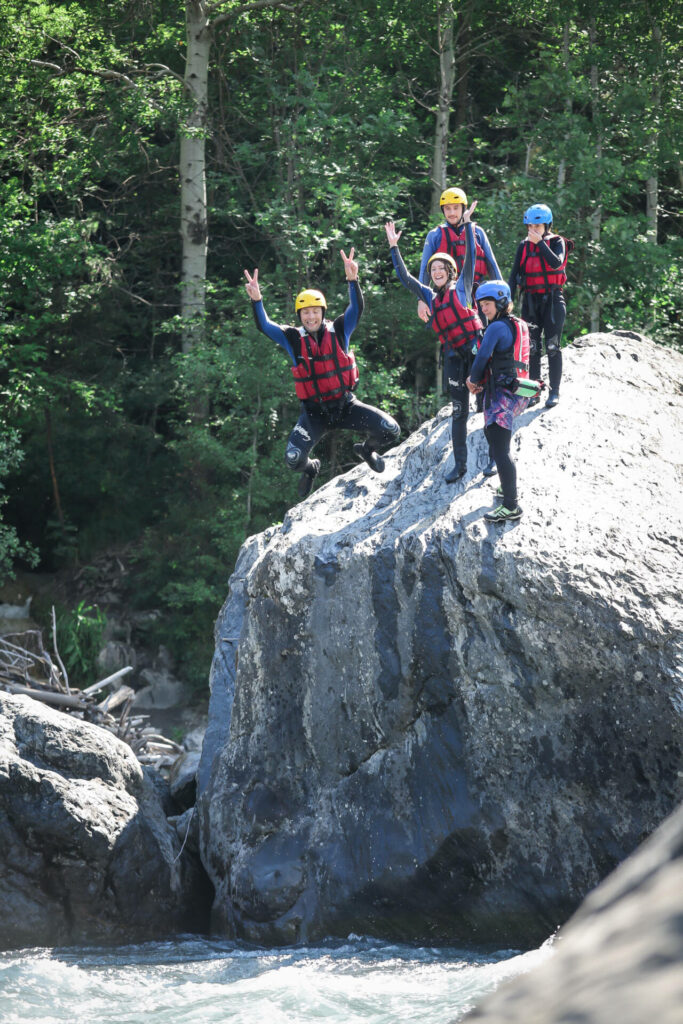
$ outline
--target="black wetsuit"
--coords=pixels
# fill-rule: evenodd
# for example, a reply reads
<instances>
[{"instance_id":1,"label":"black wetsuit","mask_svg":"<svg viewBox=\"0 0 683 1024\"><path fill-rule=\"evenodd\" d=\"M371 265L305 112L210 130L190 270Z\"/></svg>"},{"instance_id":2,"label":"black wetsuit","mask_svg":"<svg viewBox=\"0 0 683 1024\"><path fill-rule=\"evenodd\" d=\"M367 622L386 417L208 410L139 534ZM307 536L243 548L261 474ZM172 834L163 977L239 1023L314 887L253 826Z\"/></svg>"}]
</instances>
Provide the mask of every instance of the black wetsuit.
<instances>
[{"instance_id":1,"label":"black wetsuit","mask_svg":"<svg viewBox=\"0 0 683 1024\"><path fill-rule=\"evenodd\" d=\"M529 374L532 379L540 380L543 335L548 359L549 387L551 391L559 392L562 373L561 339L566 316L566 304L561 285L552 285L547 291L529 292L524 288L524 275L520 273L520 265L526 239L518 247L512 271L508 282L513 300L518 285L523 292L521 316L529 325L530 357ZM539 254L550 274L562 266L566 258L564 238L554 234L548 241L542 238L538 245Z\"/></svg>"}]
</instances>

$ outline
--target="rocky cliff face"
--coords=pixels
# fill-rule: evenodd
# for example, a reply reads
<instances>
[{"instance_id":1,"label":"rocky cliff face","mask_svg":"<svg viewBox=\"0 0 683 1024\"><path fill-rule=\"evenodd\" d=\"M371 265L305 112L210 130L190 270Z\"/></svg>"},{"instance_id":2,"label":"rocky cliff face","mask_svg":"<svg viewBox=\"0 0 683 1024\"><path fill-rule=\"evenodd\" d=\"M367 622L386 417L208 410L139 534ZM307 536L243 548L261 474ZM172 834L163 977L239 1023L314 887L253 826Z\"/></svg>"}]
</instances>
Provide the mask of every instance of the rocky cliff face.
<instances>
[{"instance_id":1,"label":"rocky cliff face","mask_svg":"<svg viewBox=\"0 0 683 1024\"><path fill-rule=\"evenodd\" d=\"M480 1024L584 1024L641 1024L650 1020L662 1024L680 1024L683 1014L683 809L679 808L633 856L591 893L555 942L555 955L537 969L501 987L499 991L485 1000L466 1020Z\"/></svg>"},{"instance_id":2,"label":"rocky cliff face","mask_svg":"<svg viewBox=\"0 0 683 1024\"><path fill-rule=\"evenodd\" d=\"M202 857L217 891L213 914L219 927L258 942L289 942L354 931L410 940L535 944L567 919L584 895L654 829L680 798L683 691L680 644L682 358L637 336L592 335L568 350L561 405L549 412L539 406L520 417L513 440L524 518L503 528L486 525L482 514L493 506L492 489L479 471L487 459L480 415L470 418L468 473L455 488L442 480L450 464L448 408L388 456L386 472L378 478L362 466L333 481L291 510L282 525L246 542L216 632L211 717L200 768Z\"/></svg>"},{"instance_id":3,"label":"rocky cliff face","mask_svg":"<svg viewBox=\"0 0 683 1024\"><path fill-rule=\"evenodd\" d=\"M152 781L144 773L131 749L105 730L52 710L29 698L0 694L0 907L2 911L0 949L40 945L136 941L206 927L210 888L197 857L181 851L181 842L167 819Z\"/></svg>"}]
</instances>

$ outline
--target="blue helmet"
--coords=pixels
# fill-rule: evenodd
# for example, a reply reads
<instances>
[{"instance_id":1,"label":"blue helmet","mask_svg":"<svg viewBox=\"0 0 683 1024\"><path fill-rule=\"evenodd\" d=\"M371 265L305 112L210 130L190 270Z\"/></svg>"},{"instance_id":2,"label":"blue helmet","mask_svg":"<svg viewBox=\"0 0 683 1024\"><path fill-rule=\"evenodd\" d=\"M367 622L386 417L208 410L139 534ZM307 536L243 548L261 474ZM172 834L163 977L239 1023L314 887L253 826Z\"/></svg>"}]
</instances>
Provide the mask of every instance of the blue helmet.
<instances>
[{"instance_id":1,"label":"blue helmet","mask_svg":"<svg viewBox=\"0 0 683 1024\"><path fill-rule=\"evenodd\" d=\"M508 285L505 281L498 279L483 282L477 289L475 297L477 302L483 299L489 299L495 301L497 311L505 311L511 301L511 293Z\"/></svg>"},{"instance_id":2,"label":"blue helmet","mask_svg":"<svg viewBox=\"0 0 683 1024\"><path fill-rule=\"evenodd\" d=\"M552 224L553 218L551 209L545 204L534 204L525 211L523 221L524 225L535 224Z\"/></svg>"}]
</instances>

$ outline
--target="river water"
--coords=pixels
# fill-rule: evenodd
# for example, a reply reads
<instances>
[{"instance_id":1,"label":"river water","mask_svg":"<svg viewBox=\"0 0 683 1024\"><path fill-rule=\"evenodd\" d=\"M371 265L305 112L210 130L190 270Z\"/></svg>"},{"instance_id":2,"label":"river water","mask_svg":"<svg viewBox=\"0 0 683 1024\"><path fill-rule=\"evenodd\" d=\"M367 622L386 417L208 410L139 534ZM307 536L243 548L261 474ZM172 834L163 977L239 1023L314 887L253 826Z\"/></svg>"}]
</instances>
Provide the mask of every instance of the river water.
<instances>
[{"instance_id":1,"label":"river water","mask_svg":"<svg viewBox=\"0 0 683 1024\"><path fill-rule=\"evenodd\" d=\"M505 949L489 955L454 949L416 948L352 936L344 942L284 949L257 949L196 937L108 949L35 949L0 953L0 1021L4 1024L52 1024L85 1020L89 1024L267 1024L417 1024L453 1024L502 981L525 972L552 955L549 941L541 949L521 954Z\"/></svg>"}]
</instances>

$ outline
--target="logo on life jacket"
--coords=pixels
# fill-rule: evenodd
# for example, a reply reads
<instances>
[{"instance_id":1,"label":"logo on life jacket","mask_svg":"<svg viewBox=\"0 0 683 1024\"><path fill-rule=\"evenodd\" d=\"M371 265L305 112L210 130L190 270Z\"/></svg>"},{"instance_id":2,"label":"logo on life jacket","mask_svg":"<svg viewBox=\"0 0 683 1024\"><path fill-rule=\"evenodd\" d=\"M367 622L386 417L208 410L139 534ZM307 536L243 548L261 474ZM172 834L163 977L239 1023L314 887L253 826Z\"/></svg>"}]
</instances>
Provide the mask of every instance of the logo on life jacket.
<instances>
[{"instance_id":1,"label":"logo on life jacket","mask_svg":"<svg viewBox=\"0 0 683 1024\"><path fill-rule=\"evenodd\" d=\"M324 402L340 399L348 392L353 390L358 382L359 377L353 351L345 352L338 340L330 322L325 320L323 333L320 343L302 327L298 328L300 339L300 351L299 360L296 366L291 367L297 397L301 400L309 400Z\"/></svg>"},{"instance_id":2,"label":"logo on life jacket","mask_svg":"<svg viewBox=\"0 0 683 1024\"><path fill-rule=\"evenodd\" d=\"M523 249L520 259L519 279L520 285L525 291L535 293L548 292L555 287L562 287L567 281L566 269L568 254L573 248L573 242L558 235L547 235L542 239L547 243L550 239L561 238L564 245L564 259L559 267L552 269L548 266L542 255L537 243L533 243L526 239L523 243Z\"/></svg>"},{"instance_id":3,"label":"logo on life jacket","mask_svg":"<svg viewBox=\"0 0 683 1024\"><path fill-rule=\"evenodd\" d=\"M439 245L436 251L449 253L455 259L459 274L462 273L466 251L466 241L464 224L459 230L449 225L441 225L441 237ZM473 230L476 249L474 276L474 288L484 280L488 279L489 275L485 252L477 240L476 230Z\"/></svg>"},{"instance_id":4,"label":"logo on life jacket","mask_svg":"<svg viewBox=\"0 0 683 1024\"><path fill-rule=\"evenodd\" d=\"M456 287L453 283L449 288L433 297L431 327L438 335L442 346L451 351L459 348L477 338L483 327L482 323L476 310L462 304L457 296Z\"/></svg>"}]
</instances>

